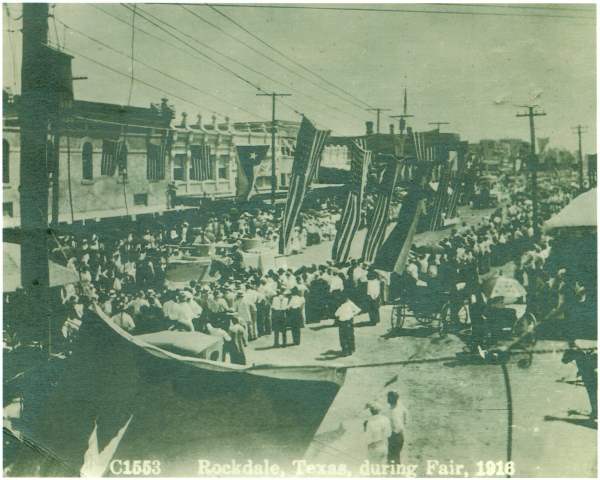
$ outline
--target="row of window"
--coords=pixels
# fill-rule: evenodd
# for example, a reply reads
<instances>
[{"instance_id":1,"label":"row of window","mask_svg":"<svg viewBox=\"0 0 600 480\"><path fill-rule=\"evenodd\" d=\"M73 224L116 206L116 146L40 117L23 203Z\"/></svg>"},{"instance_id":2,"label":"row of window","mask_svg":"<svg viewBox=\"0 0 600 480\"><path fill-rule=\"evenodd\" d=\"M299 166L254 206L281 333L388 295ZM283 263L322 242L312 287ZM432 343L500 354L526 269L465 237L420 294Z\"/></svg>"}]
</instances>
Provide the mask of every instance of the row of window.
<instances>
[{"instance_id":1,"label":"row of window","mask_svg":"<svg viewBox=\"0 0 600 480\"><path fill-rule=\"evenodd\" d=\"M128 151L125 143L119 142L103 141L100 176L112 176L116 173L123 175L127 170L127 163ZM207 179L229 179L229 155L220 155L217 163L217 156L213 154L210 158L210 171ZM82 147L82 179L91 182L94 178L94 151L91 142L85 142ZM147 171L148 180L164 180L164 159L150 158L149 154L147 161L153 164ZM173 163L173 180L186 180L185 168L186 154L176 154ZM10 146L7 140L3 139L3 155L2 159L3 175L3 183L10 183ZM192 178L192 166L190 166L187 178ZM154 163L158 162L163 164L161 168ZM49 172L52 165L48 164ZM49 147L49 152L53 150Z\"/></svg>"},{"instance_id":2,"label":"row of window","mask_svg":"<svg viewBox=\"0 0 600 480\"><path fill-rule=\"evenodd\" d=\"M229 155L220 155L217 161L216 154L210 154L208 180L223 179L229 179ZM188 167L187 178L186 175L186 164L187 154L175 154L173 158L173 180L182 181L194 178L193 172L193 166L191 163Z\"/></svg>"}]
</instances>

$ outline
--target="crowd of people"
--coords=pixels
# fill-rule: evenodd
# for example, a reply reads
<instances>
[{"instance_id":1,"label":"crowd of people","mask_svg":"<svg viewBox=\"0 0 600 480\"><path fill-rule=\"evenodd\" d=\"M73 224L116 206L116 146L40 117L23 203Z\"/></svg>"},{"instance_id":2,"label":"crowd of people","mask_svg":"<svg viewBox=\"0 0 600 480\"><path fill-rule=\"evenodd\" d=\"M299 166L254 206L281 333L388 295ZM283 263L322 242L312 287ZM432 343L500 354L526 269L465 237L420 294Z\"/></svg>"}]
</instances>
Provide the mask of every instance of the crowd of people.
<instances>
[{"instance_id":1,"label":"crowd of people","mask_svg":"<svg viewBox=\"0 0 600 480\"><path fill-rule=\"evenodd\" d=\"M425 248L413 247L400 282L401 288L386 295L384 277L359 259L351 259L343 265L325 264L304 266L299 269L278 268L262 271L243 265L237 246L222 263L227 266L210 283L193 280L177 288L168 288L167 276L170 260L184 256L188 246L194 244L239 244L243 238L258 238L266 242L275 240L280 211L265 209L209 217L191 226L185 221L166 226L145 227L139 232L113 232L102 236L96 233L82 236L69 235L58 238L54 258L63 257L67 266L78 272L81 280L79 288L69 284L64 288L63 299L67 312L62 331L68 342L75 338L83 315L85 298L93 298L107 316L124 330L137 334L169 329L202 332L222 339L224 347L221 360L246 364L245 346L259 337L273 336L273 346L281 348L302 343L302 329L306 324L334 318L339 328L341 355L351 355L355 349L353 319L361 312L367 312L371 325L379 322L379 308L383 301L402 295L417 295L416 289L426 288L431 296L448 292L454 304L477 301L480 276L489 272L491 268L514 262L516 276L527 289L531 311L555 316L565 312L566 290L576 292L575 299L586 295L579 285L566 289L567 273L564 269L552 272L545 265L551 250L551 239L545 236L535 237L531 202L527 197L524 185L517 182L510 186L511 198L508 206L499 208L478 224L456 228L436 245ZM340 210L339 200L333 199L304 213L292 243L296 252L308 245L333 238ZM548 216L569 201L575 191L550 180L550 185L542 199L544 215Z\"/></svg>"}]
</instances>

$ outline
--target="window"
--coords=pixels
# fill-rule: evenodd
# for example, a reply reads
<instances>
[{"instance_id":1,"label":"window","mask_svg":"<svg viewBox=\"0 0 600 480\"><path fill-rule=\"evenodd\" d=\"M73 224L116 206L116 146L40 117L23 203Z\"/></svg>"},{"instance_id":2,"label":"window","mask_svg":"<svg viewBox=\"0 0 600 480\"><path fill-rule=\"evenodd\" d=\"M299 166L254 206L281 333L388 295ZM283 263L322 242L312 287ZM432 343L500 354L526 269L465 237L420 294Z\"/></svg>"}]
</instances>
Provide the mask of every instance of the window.
<instances>
[{"instance_id":1,"label":"window","mask_svg":"<svg viewBox=\"0 0 600 480\"><path fill-rule=\"evenodd\" d=\"M229 177L229 156L227 155L222 155L219 157L218 168L218 178L221 179L228 179Z\"/></svg>"},{"instance_id":2,"label":"window","mask_svg":"<svg viewBox=\"0 0 600 480\"><path fill-rule=\"evenodd\" d=\"M13 203L11 202L7 202L3 203L3 216L13 217Z\"/></svg>"},{"instance_id":3,"label":"window","mask_svg":"<svg viewBox=\"0 0 600 480\"><path fill-rule=\"evenodd\" d=\"M3 183L10 183L10 146L7 140L3 139L3 155L2 159L3 175Z\"/></svg>"},{"instance_id":4,"label":"window","mask_svg":"<svg viewBox=\"0 0 600 480\"><path fill-rule=\"evenodd\" d=\"M139 206L147 206L148 204L148 194L146 193L137 193L139 194L134 194L134 205Z\"/></svg>"},{"instance_id":5,"label":"window","mask_svg":"<svg viewBox=\"0 0 600 480\"><path fill-rule=\"evenodd\" d=\"M281 173L280 176L280 185L281 187L285 187L287 184L287 177L285 173Z\"/></svg>"},{"instance_id":6,"label":"window","mask_svg":"<svg viewBox=\"0 0 600 480\"><path fill-rule=\"evenodd\" d=\"M173 161L173 180L178 180L182 181L185 180L185 170L186 154L175 154Z\"/></svg>"},{"instance_id":7,"label":"window","mask_svg":"<svg viewBox=\"0 0 600 480\"><path fill-rule=\"evenodd\" d=\"M212 181L216 179L217 160L217 156L215 154L211 154L210 157L210 177L209 177Z\"/></svg>"},{"instance_id":8,"label":"window","mask_svg":"<svg viewBox=\"0 0 600 480\"><path fill-rule=\"evenodd\" d=\"M256 179L256 184L257 188L263 188L270 187L271 185L271 177L269 176L261 176Z\"/></svg>"},{"instance_id":9,"label":"window","mask_svg":"<svg viewBox=\"0 0 600 480\"><path fill-rule=\"evenodd\" d=\"M93 148L91 142L87 142L83 144L82 153L82 176L83 180L93 180Z\"/></svg>"}]
</instances>

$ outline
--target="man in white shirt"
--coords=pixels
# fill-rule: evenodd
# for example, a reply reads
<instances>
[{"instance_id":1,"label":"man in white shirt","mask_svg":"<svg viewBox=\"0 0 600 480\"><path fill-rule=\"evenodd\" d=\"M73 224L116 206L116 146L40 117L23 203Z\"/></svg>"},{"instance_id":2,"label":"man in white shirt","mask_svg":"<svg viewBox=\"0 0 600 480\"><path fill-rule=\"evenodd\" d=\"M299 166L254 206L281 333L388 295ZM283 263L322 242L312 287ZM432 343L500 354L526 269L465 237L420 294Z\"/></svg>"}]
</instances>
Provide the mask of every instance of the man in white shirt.
<instances>
[{"instance_id":1,"label":"man in white shirt","mask_svg":"<svg viewBox=\"0 0 600 480\"><path fill-rule=\"evenodd\" d=\"M361 310L350 300L346 294L342 294L342 303L335 313L339 329L339 336L342 352L342 356L347 356L352 354L355 350L355 340L353 319Z\"/></svg>"},{"instance_id":2,"label":"man in white shirt","mask_svg":"<svg viewBox=\"0 0 600 480\"><path fill-rule=\"evenodd\" d=\"M387 395L387 400L390 408L391 433L388 442L388 450L387 459L389 464L400 464L400 455L404 442L404 432L407 416L406 410L400 401L398 392L394 391L389 391Z\"/></svg>"},{"instance_id":3,"label":"man in white shirt","mask_svg":"<svg viewBox=\"0 0 600 480\"><path fill-rule=\"evenodd\" d=\"M376 273L371 271L367 276L367 309L369 316L370 324L375 325L380 321L379 311L381 288L381 283Z\"/></svg>"},{"instance_id":4,"label":"man in white shirt","mask_svg":"<svg viewBox=\"0 0 600 480\"><path fill-rule=\"evenodd\" d=\"M373 402L366 405L372 415L365 423L365 430L367 443L368 459L371 464L377 464L382 465L387 463L388 445L388 439L392 432L391 422L388 418L381 414L381 407L377 402Z\"/></svg>"}]
</instances>

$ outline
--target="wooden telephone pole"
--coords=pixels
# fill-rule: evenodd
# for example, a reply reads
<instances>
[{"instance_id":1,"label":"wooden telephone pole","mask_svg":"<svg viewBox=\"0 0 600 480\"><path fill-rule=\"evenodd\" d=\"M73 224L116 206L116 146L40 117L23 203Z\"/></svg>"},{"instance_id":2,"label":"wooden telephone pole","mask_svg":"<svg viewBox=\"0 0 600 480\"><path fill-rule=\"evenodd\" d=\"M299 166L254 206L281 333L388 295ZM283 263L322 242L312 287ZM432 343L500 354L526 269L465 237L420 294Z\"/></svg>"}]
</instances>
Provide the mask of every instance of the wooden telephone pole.
<instances>
[{"instance_id":1,"label":"wooden telephone pole","mask_svg":"<svg viewBox=\"0 0 600 480\"><path fill-rule=\"evenodd\" d=\"M523 106L521 107L527 109L527 113L522 113L515 115L518 117L529 117L530 137L530 142L531 148L529 165L531 174L532 205L533 207L533 225L535 238L539 238L540 233L539 226L539 216L537 188L537 178L538 164L536 152L536 141L535 132L534 117L539 116L545 116L546 113L536 111L537 105Z\"/></svg>"},{"instance_id":2,"label":"wooden telephone pole","mask_svg":"<svg viewBox=\"0 0 600 480\"><path fill-rule=\"evenodd\" d=\"M403 135L406 125L406 118L411 118L415 116L407 113L407 90L405 87L404 92L403 110L402 114L395 115L391 115L390 118L398 118L399 120L399 133Z\"/></svg>"},{"instance_id":3,"label":"wooden telephone pole","mask_svg":"<svg viewBox=\"0 0 600 480\"><path fill-rule=\"evenodd\" d=\"M21 151L20 162L20 210L22 237L21 242L21 283L24 289L32 291L32 295L40 295L31 299L32 303L45 307L43 296L49 285L48 244L48 195L49 191L47 165L46 167L48 128L50 109L50 96L49 69L51 68L47 45L49 4L37 3L24 3L23 8L23 48L23 55L21 75L20 142Z\"/></svg>"},{"instance_id":4,"label":"wooden telephone pole","mask_svg":"<svg viewBox=\"0 0 600 480\"><path fill-rule=\"evenodd\" d=\"M571 128L577 133L578 137L578 165L579 179L580 191L584 190L583 158L582 149L582 135L585 131L585 127L580 124Z\"/></svg>"},{"instance_id":5,"label":"wooden telephone pole","mask_svg":"<svg viewBox=\"0 0 600 480\"><path fill-rule=\"evenodd\" d=\"M384 111L388 111L392 109L386 108L370 108L366 110L369 111L375 111L377 115L376 120L376 133L379 134L380 132L380 120L381 112Z\"/></svg>"},{"instance_id":6,"label":"wooden telephone pole","mask_svg":"<svg viewBox=\"0 0 600 480\"><path fill-rule=\"evenodd\" d=\"M272 114L271 137L271 157L272 155L271 164L271 202L274 207L275 204L277 183L276 168L276 142L275 138L276 130L276 97L286 97L292 94L271 92L273 93L258 93L257 96L268 96L272 98Z\"/></svg>"},{"instance_id":7,"label":"wooden telephone pole","mask_svg":"<svg viewBox=\"0 0 600 480\"><path fill-rule=\"evenodd\" d=\"M429 125L435 125L438 132L440 131L441 124L442 125L448 125L451 123L449 122L437 121L435 122L428 122Z\"/></svg>"}]
</instances>

